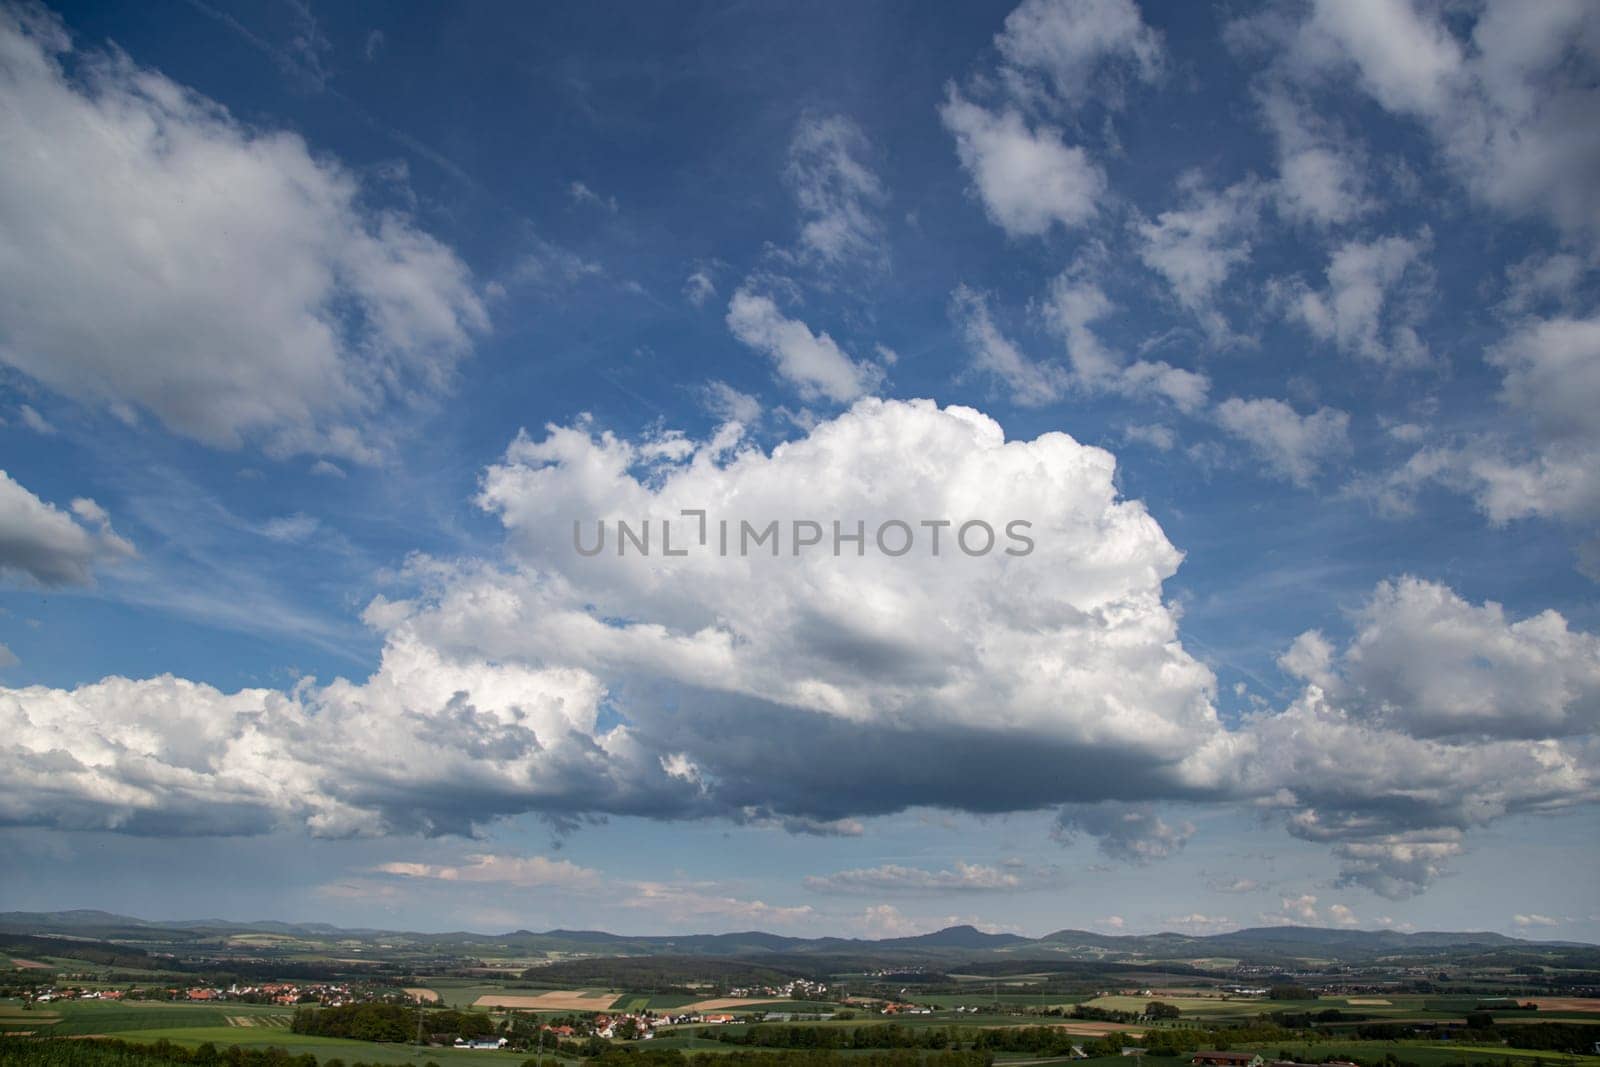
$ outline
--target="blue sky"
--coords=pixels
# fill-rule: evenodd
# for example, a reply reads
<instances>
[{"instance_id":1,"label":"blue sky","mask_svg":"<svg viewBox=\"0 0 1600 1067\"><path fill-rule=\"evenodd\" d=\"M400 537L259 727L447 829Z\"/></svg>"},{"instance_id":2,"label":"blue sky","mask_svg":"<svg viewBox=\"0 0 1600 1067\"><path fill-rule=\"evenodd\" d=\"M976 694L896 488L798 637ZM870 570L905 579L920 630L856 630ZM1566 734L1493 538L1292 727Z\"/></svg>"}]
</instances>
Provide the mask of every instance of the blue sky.
<instances>
[{"instance_id":1,"label":"blue sky","mask_svg":"<svg viewBox=\"0 0 1600 1067\"><path fill-rule=\"evenodd\" d=\"M191 0L133 14L117 6L6 7L0 21L0 457L0 685L4 907L104 907L148 916L312 919L425 929L569 926L897 934L963 921L1004 929L1211 930L1286 921L1600 938L1593 894L1600 709L1600 424L1599 18L1586 4L1150 5L1113 0L814 8L227 4ZM576 556L571 522L674 518L684 506L751 521L1030 520L1039 546L1031 555L638 559Z\"/></svg>"}]
</instances>

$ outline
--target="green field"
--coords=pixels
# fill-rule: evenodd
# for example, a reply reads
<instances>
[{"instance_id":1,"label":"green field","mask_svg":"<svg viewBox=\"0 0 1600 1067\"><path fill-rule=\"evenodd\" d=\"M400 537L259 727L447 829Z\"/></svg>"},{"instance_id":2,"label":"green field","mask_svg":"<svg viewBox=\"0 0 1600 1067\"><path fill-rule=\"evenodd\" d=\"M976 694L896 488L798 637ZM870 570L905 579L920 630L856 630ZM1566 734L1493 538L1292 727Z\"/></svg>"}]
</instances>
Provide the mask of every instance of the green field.
<instances>
[{"instance_id":1,"label":"green field","mask_svg":"<svg viewBox=\"0 0 1600 1067\"><path fill-rule=\"evenodd\" d=\"M191 1048L209 1042L220 1048L235 1045L245 1048L280 1047L294 1054L311 1053L321 1062L336 1057L350 1063L357 1061L395 1065L434 1062L443 1067L517 1067L531 1057L527 1053L410 1046L294 1034L285 1030L266 1031L224 1026L208 1028L183 1028L167 1030L144 1030L115 1035L126 1040L153 1041L164 1039Z\"/></svg>"},{"instance_id":2,"label":"green field","mask_svg":"<svg viewBox=\"0 0 1600 1067\"><path fill-rule=\"evenodd\" d=\"M101 1035L140 1042L166 1040L191 1048L210 1042L220 1048L235 1045L246 1048L281 1047L296 1053L309 1052L322 1061L332 1058L387 1064L421 1064L431 1060L443 1067L519 1067L529 1056L524 1053L427 1047L419 1051L410 1045L397 1045L296 1034L289 1031L290 1014L283 1007L232 1003L221 1005L172 1004L160 1002L107 1003L90 1001L66 1001L24 1012L17 1001L0 1001L0 1029L33 1031L40 1036L76 1036Z\"/></svg>"},{"instance_id":3,"label":"green field","mask_svg":"<svg viewBox=\"0 0 1600 1067\"><path fill-rule=\"evenodd\" d=\"M704 998L698 995L682 994L653 994L648 999L648 1008L656 1012L680 1008Z\"/></svg>"},{"instance_id":4,"label":"green field","mask_svg":"<svg viewBox=\"0 0 1600 1067\"><path fill-rule=\"evenodd\" d=\"M32 1029L42 1036L78 1036L92 1034L121 1034L132 1031L202 1027L230 1028L229 1018L270 1019L288 1020L283 1007L245 1004L211 1005L156 1002L64 1001L40 1006L26 1013L13 1002L4 1006L0 1021L10 1024L7 1029ZM48 1016L58 1017L52 1025L40 1026L35 1020ZM257 1027L236 1028L243 1032Z\"/></svg>"},{"instance_id":5,"label":"green field","mask_svg":"<svg viewBox=\"0 0 1600 1067\"><path fill-rule=\"evenodd\" d=\"M1391 1019L1460 1020L1476 1008L1482 999L1472 997L1444 998L1433 996L1397 994L1321 998L1300 1000L1239 997L1233 998L1163 995L1157 992L1155 996L1117 995L1098 997L1088 1001L1089 1006L1108 1010L1139 1013L1153 1000L1173 1005L1187 1018L1210 1022L1232 1019L1245 1019L1268 1013L1310 1014L1334 1010L1376 1022ZM1592 1015L1546 1012L1527 1012L1511 1010L1493 1012L1497 1022L1530 1022L1593 1019Z\"/></svg>"},{"instance_id":6,"label":"green field","mask_svg":"<svg viewBox=\"0 0 1600 1067\"><path fill-rule=\"evenodd\" d=\"M544 993L573 992L575 987L539 985L523 982L498 982L475 979L418 976L417 986L431 989L440 996L439 1007L470 1008L479 998L487 996L537 996ZM594 987L576 987L577 991L609 994L614 998L600 1008L619 1008L635 997L652 1001L656 999L646 994L625 995L617 991ZM684 1004L699 998L681 998ZM583 1010L598 1010L592 1006Z\"/></svg>"},{"instance_id":7,"label":"green field","mask_svg":"<svg viewBox=\"0 0 1600 1067\"><path fill-rule=\"evenodd\" d=\"M1031 993L1001 992L996 996L991 986L975 986L970 992L952 993L921 994L909 989L907 995L918 1003L943 1008L952 1008L960 1006L981 1007L996 1005L1020 1007L1044 1007L1069 1006L1089 1000L1087 996L1058 993Z\"/></svg>"},{"instance_id":8,"label":"green field","mask_svg":"<svg viewBox=\"0 0 1600 1067\"><path fill-rule=\"evenodd\" d=\"M440 997L439 1005L443 1007L470 1007L479 997L501 994L524 995L536 995L537 990L518 988L508 988L506 983L498 983L442 977L419 977L418 985L434 990Z\"/></svg>"}]
</instances>

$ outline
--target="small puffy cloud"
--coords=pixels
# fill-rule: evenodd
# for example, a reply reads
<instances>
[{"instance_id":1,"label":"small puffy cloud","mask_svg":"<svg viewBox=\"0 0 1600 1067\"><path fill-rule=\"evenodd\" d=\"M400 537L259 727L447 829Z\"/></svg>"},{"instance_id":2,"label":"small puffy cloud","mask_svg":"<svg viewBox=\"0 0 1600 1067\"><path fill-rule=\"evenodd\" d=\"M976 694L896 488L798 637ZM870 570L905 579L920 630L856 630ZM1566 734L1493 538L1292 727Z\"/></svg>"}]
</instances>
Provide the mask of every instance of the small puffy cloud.
<instances>
[{"instance_id":1,"label":"small puffy cloud","mask_svg":"<svg viewBox=\"0 0 1600 1067\"><path fill-rule=\"evenodd\" d=\"M797 124L789 149L785 178L798 203L801 219L800 244L802 253L830 266L854 260L880 264L884 258L883 225L877 213L888 197L879 179L867 161L870 147L865 134L853 120L841 115L822 116L808 115Z\"/></svg>"},{"instance_id":2,"label":"small puffy cloud","mask_svg":"<svg viewBox=\"0 0 1600 1067\"><path fill-rule=\"evenodd\" d=\"M1342 352L1391 367L1415 366L1429 361L1429 350L1416 331L1433 277L1421 258L1432 243L1426 228L1413 238L1392 236L1368 242L1350 241L1335 249L1326 270L1327 287L1318 291L1300 285L1289 305L1289 313L1319 339L1335 344Z\"/></svg>"},{"instance_id":3,"label":"small puffy cloud","mask_svg":"<svg viewBox=\"0 0 1600 1067\"><path fill-rule=\"evenodd\" d=\"M1160 75L1164 58L1161 36L1144 23L1134 0L1025 0L1009 14L994 42L1003 60L1002 76L1015 83L1020 95L1030 95L1030 78L1042 78L1055 100L1073 107L1090 98L1098 73L1128 70L1143 81L1151 81ZM1102 88L1092 96L1102 101L1115 101L1115 94Z\"/></svg>"},{"instance_id":4,"label":"small puffy cloud","mask_svg":"<svg viewBox=\"0 0 1600 1067\"><path fill-rule=\"evenodd\" d=\"M1564 920L1540 914L1535 913L1531 914L1518 914L1513 917L1513 922L1517 927L1522 929L1554 927L1564 925Z\"/></svg>"},{"instance_id":5,"label":"small puffy cloud","mask_svg":"<svg viewBox=\"0 0 1600 1067\"><path fill-rule=\"evenodd\" d=\"M1171 451L1177 444L1177 434L1171 427L1161 424L1131 424L1123 427L1122 434L1124 442L1139 443L1163 452Z\"/></svg>"},{"instance_id":6,"label":"small puffy cloud","mask_svg":"<svg viewBox=\"0 0 1600 1067\"><path fill-rule=\"evenodd\" d=\"M1031 125L1016 108L1008 106L997 112L971 102L952 86L940 113L946 129L955 137L958 157L990 219L1012 237L1042 236L1056 224L1071 230L1094 219L1107 184L1105 174L1081 147L1067 145L1060 130L1044 125Z\"/></svg>"},{"instance_id":7,"label":"small puffy cloud","mask_svg":"<svg viewBox=\"0 0 1600 1067\"><path fill-rule=\"evenodd\" d=\"M716 287L707 269L697 269L690 274L686 280L683 289L683 294L690 304L698 308L717 295Z\"/></svg>"},{"instance_id":8,"label":"small puffy cloud","mask_svg":"<svg viewBox=\"0 0 1600 1067\"><path fill-rule=\"evenodd\" d=\"M1208 879L1207 885L1212 891L1233 894L1239 894L1255 892L1264 888L1261 883L1253 879L1241 878Z\"/></svg>"},{"instance_id":9,"label":"small puffy cloud","mask_svg":"<svg viewBox=\"0 0 1600 1067\"><path fill-rule=\"evenodd\" d=\"M1039 406L1059 400L1069 387L1090 395L1104 394L1163 399L1189 413L1203 406L1211 383L1205 375L1181 369L1162 361L1126 360L1102 342L1091 325L1116 309L1098 286L1082 279L1081 265L1055 279L1043 308L1046 324L1065 341L1071 369L1029 358L995 325L986 296L962 284L952 295L951 313L971 353L973 369L998 379L1008 387L1013 402L1023 406Z\"/></svg>"},{"instance_id":10,"label":"small puffy cloud","mask_svg":"<svg viewBox=\"0 0 1600 1067\"><path fill-rule=\"evenodd\" d=\"M1189 913L1191 914L1168 917L1161 920L1163 926L1189 933L1202 935L1226 932L1238 928L1240 924L1236 920L1221 916L1209 916L1202 913Z\"/></svg>"},{"instance_id":11,"label":"small puffy cloud","mask_svg":"<svg viewBox=\"0 0 1600 1067\"><path fill-rule=\"evenodd\" d=\"M1474 605L1440 584L1409 577L1380 584L1356 618L1357 631L1334 673L1331 648L1324 640L1314 654L1304 655L1310 670L1296 673L1329 689L1341 702L1371 718L1401 726L1410 735L1420 737L1489 736L1508 738L1544 738L1590 734L1600 730L1600 637L1571 629L1563 615L1550 610L1522 619L1512 619L1498 602Z\"/></svg>"},{"instance_id":12,"label":"small puffy cloud","mask_svg":"<svg viewBox=\"0 0 1600 1067\"><path fill-rule=\"evenodd\" d=\"M1583 318L1563 314L1547 318L1527 318L1515 323L1505 338L1486 351L1487 362L1503 372L1500 400L1522 432L1482 432L1451 446L1425 447L1381 480L1374 494L1393 511L1409 510L1420 487L1436 483L1472 496L1483 513L1495 524L1537 517L1581 524L1600 514L1600 422L1587 416L1600 402L1600 314Z\"/></svg>"},{"instance_id":13,"label":"small puffy cloud","mask_svg":"<svg viewBox=\"0 0 1600 1067\"><path fill-rule=\"evenodd\" d=\"M374 869L378 872L404 878L469 883L491 883L527 888L589 888L600 884L600 872L561 859L554 860L541 856L520 856L484 853L465 856L465 862L453 865L406 861L385 862Z\"/></svg>"},{"instance_id":14,"label":"small puffy cloud","mask_svg":"<svg viewBox=\"0 0 1600 1067\"><path fill-rule=\"evenodd\" d=\"M1507 313L1516 314L1539 310L1542 305L1553 305L1564 308L1568 305L1587 269L1582 259L1569 252L1533 253L1506 269L1507 294L1501 306Z\"/></svg>"},{"instance_id":15,"label":"small puffy cloud","mask_svg":"<svg viewBox=\"0 0 1600 1067\"><path fill-rule=\"evenodd\" d=\"M387 409L439 393L489 322L470 272L454 252L396 212L367 209L356 177L291 133L250 129L217 104L116 53L77 53L54 16L9 8L0 14L0 88L12 105L0 113L0 138L9 146L7 166L0 171L0 228L7 234L0 262L0 361L56 392L129 418L147 412L173 432L224 449L258 442L273 454L314 453L373 463L386 436L379 422Z\"/></svg>"},{"instance_id":16,"label":"small puffy cloud","mask_svg":"<svg viewBox=\"0 0 1600 1067\"><path fill-rule=\"evenodd\" d=\"M589 280L607 277L607 271L600 263L587 259L570 249L535 236L528 243L527 249L515 259L508 271L488 288L496 298L503 299L512 287L527 287L546 293L558 293Z\"/></svg>"},{"instance_id":17,"label":"small puffy cloud","mask_svg":"<svg viewBox=\"0 0 1600 1067\"><path fill-rule=\"evenodd\" d=\"M1109 857L1126 862L1141 864L1167 858L1181 850L1196 830L1188 821L1169 824L1161 818L1151 805L1113 802L1090 805L1073 805L1062 808L1057 817L1055 834L1064 841L1069 841L1080 832L1096 839L1101 851Z\"/></svg>"},{"instance_id":18,"label":"small puffy cloud","mask_svg":"<svg viewBox=\"0 0 1600 1067\"><path fill-rule=\"evenodd\" d=\"M622 906L651 913L655 917L669 921L702 923L708 920L741 928L764 926L786 927L816 922L816 913L809 905L785 906L723 894L711 886L650 882L631 883L631 893L622 900Z\"/></svg>"},{"instance_id":19,"label":"small puffy cloud","mask_svg":"<svg viewBox=\"0 0 1600 1067\"><path fill-rule=\"evenodd\" d=\"M839 403L846 403L874 390L882 378L882 368L869 362L852 360L826 332L814 334L804 322L786 317L771 298L741 287L732 297L726 317L727 326L737 339L771 359L779 376L792 385L804 400L826 399Z\"/></svg>"},{"instance_id":20,"label":"small puffy cloud","mask_svg":"<svg viewBox=\"0 0 1600 1067\"><path fill-rule=\"evenodd\" d=\"M739 390L720 380L706 382L700 391L701 401L709 412L721 419L749 426L759 421L762 414L762 406L756 398Z\"/></svg>"},{"instance_id":21,"label":"small puffy cloud","mask_svg":"<svg viewBox=\"0 0 1600 1067\"><path fill-rule=\"evenodd\" d=\"M1160 36L1144 23L1133 0L1026 0L1012 11L994 42L1001 61L993 74L975 78L971 93L950 84L939 116L956 141L957 156L989 218L1013 238L1042 236L1058 225L1071 231L1096 219L1109 185L1104 171L1081 146L1066 143L1064 131L1037 116L1073 112L1091 99L1113 110L1121 104L1123 87L1129 80L1154 81L1161 73L1164 57Z\"/></svg>"},{"instance_id":22,"label":"small puffy cloud","mask_svg":"<svg viewBox=\"0 0 1600 1067\"><path fill-rule=\"evenodd\" d=\"M1178 303L1197 318L1214 344L1226 341L1231 335L1225 318L1216 306L1219 290L1236 268L1248 261L1252 247L1250 238L1259 218L1262 192L1256 181L1242 181L1218 192L1203 188L1194 176L1187 176L1181 184L1185 206L1162 212L1153 220L1139 220L1134 224L1140 261L1166 281Z\"/></svg>"},{"instance_id":23,"label":"small puffy cloud","mask_svg":"<svg viewBox=\"0 0 1600 1067\"><path fill-rule=\"evenodd\" d=\"M1331 926L1349 928L1360 927L1360 921L1353 909L1343 903L1333 903L1324 908L1319 907L1319 897L1309 894L1282 898L1278 913L1261 916L1262 920L1270 925Z\"/></svg>"},{"instance_id":24,"label":"small puffy cloud","mask_svg":"<svg viewBox=\"0 0 1600 1067\"><path fill-rule=\"evenodd\" d=\"M1347 927L1359 926L1360 922L1352 909L1345 905L1337 903L1329 906L1328 911L1329 920L1336 926Z\"/></svg>"},{"instance_id":25,"label":"small puffy cloud","mask_svg":"<svg viewBox=\"0 0 1600 1067\"><path fill-rule=\"evenodd\" d=\"M1314 5L1308 31L1320 39L1313 44L1341 48L1358 69L1365 87L1386 109L1401 112L1424 113L1440 110L1446 101L1452 82L1462 63L1462 49L1441 23L1419 13L1408 0L1380 0L1360 12L1339 3L1319 2Z\"/></svg>"},{"instance_id":26,"label":"small puffy cloud","mask_svg":"<svg viewBox=\"0 0 1600 1067\"><path fill-rule=\"evenodd\" d=\"M1279 178L1272 189L1280 215L1290 220L1328 227L1346 223L1367 213L1374 207L1366 192L1365 161L1358 150L1284 86L1277 83L1258 94L1263 117L1275 140Z\"/></svg>"},{"instance_id":27,"label":"small puffy cloud","mask_svg":"<svg viewBox=\"0 0 1600 1067\"><path fill-rule=\"evenodd\" d=\"M952 869L933 870L889 864L873 868L846 870L827 875L805 877L804 884L809 890L826 893L870 893L898 892L907 893L936 892L1003 892L1036 887L1037 883L1014 871L988 866L958 862Z\"/></svg>"},{"instance_id":28,"label":"small puffy cloud","mask_svg":"<svg viewBox=\"0 0 1600 1067\"><path fill-rule=\"evenodd\" d=\"M1317 908L1318 897L1307 894L1294 898L1283 898L1281 912L1284 918L1308 924L1316 924L1319 919Z\"/></svg>"},{"instance_id":29,"label":"small puffy cloud","mask_svg":"<svg viewBox=\"0 0 1600 1067\"><path fill-rule=\"evenodd\" d=\"M568 193L574 204L583 205L592 205L610 213L615 214L618 210L619 206L614 196L602 196L589 187L585 182L575 180L569 184Z\"/></svg>"},{"instance_id":30,"label":"small puffy cloud","mask_svg":"<svg viewBox=\"0 0 1600 1067\"><path fill-rule=\"evenodd\" d=\"M1374 840L1339 842L1333 846L1333 853L1342 862L1338 885L1365 887L1388 899L1404 899L1414 895L1446 873L1447 862L1464 852L1464 848L1456 835L1400 834Z\"/></svg>"},{"instance_id":31,"label":"small puffy cloud","mask_svg":"<svg viewBox=\"0 0 1600 1067\"><path fill-rule=\"evenodd\" d=\"M320 519L301 513L292 515L276 517L262 524L259 528L261 534L271 540L286 543L300 543L309 539L321 526Z\"/></svg>"},{"instance_id":32,"label":"small puffy cloud","mask_svg":"<svg viewBox=\"0 0 1600 1067\"><path fill-rule=\"evenodd\" d=\"M906 916L891 904L879 904L868 907L858 919L858 925L864 936L875 938L889 938L915 935L926 931L927 927L924 922Z\"/></svg>"},{"instance_id":33,"label":"small puffy cloud","mask_svg":"<svg viewBox=\"0 0 1600 1067\"><path fill-rule=\"evenodd\" d=\"M1504 373L1501 397L1508 407L1528 418L1540 442L1552 447L1572 443L1590 446L1600 439L1594 414L1600 401L1600 314L1587 318L1559 317L1526 322L1487 352L1488 361Z\"/></svg>"},{"instance_id":34,"label":"small puffy cloud","mask_svg":"<svg viewBox=\"0 0 1600 1067\"><path fill-rule=\"evenodd\" d=\"M952 294L951 313L970 352L974 369L982 374L996 378L1008 388L1013 402L1023 406L1040 406L1058 400L1065 384L1065 375L1058 366L1034 362L998 329L994 323L986 296L962 284Z\"/></svg>"},{"instance_id":35,"label":"small puffy cloud","mask_svg":"<svg viewBox=\"0 0 1600 1067\"><path fill-rule=\"evenodd\" d=\"M1211 380L1203 374L1175 367L1163 361L1126 360L1102 342L1092 325L1116 310L1100 286L1086 278L1082 263L1054 279L1043 307L1046 324L1065 341L1072 370L1072 383L1086 392L1163 398L1184 412L1194 412L1205 404Z\"/></svg>"},{"instance_id":36,"label":"small puffy cloud","mask_svg":"<svg viewBox=\"0 0 1600 1067\"><path fill-rule=\"evenodd\" d=\"M91 585L96 564L113 563L137 555L132 545L113 531L107 512L93 501L82 497L73 501L68 512L40 499L4 472L0 470L0 574L24 578L43 586Z\"/></svg>"},{"instance_id":37,"label":"small puffy cloud","mask_svg":"<svg viewBox=\"0 0 1600 1067\"><path fill-rule=\"evenodd\" d=\"M1231 398L1216 406L1216 419L1227 433L1247 443L1270 471L1300 486L1308 486L1322 467L1350 453L1349 414L1325 407L1309 415L1301 416L1286 402L1272 398L1243 399Z\"/></svg>"},{"instance_id":38,"label":"small puffy cloud","mask_svg":"<svg viewBox=\"0 0 1600 1067\"><path fill-rule=\"evenodd\" d=\"M1284 654L1277 659L1278 666L1292 676L1326 688L1333 683L1332 665L1335 654L1333 646L1320 631L1312 630L1299 635Z\"/></svg>"}]
</instances>

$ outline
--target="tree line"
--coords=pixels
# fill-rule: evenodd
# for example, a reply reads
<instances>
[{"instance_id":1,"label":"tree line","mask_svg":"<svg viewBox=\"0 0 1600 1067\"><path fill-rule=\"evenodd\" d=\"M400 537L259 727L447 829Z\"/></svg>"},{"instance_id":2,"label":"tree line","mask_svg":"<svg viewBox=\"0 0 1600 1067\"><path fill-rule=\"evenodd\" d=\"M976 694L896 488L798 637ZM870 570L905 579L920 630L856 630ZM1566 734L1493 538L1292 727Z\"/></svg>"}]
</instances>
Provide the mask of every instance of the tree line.
<instances>
[{"instance_id":1,"label":"tree line","mask_svg":"<svg viewBox=\"0 0 1600 1067\"><path fill-rule=\"evenodd\" d=\"M371 1002L330 1007L302 1007L295 1011L290 1028L293 1033L368 1041L401 1043L415 1040L418 1029L417 1009L401 1004ZM482 1038L496 1033L496 1026L488 1014L444 1009L423 1012L421 1032L428 1039Z\"/></svg>"},{"instance_id":2,"label":"tree line","mask_svg":"<svg viewBox=\"0 0 1600 1067\"><path fill-rule=\"evenodd\" d=\"M236 1045L221 1049L209 1042L191 1049L163 1040L147 1044L115 1039L14 1038L0 1042L0 1067L385 1067L389 1065L329 1058L320 1062L310 1053L292 1054L282 1048L242 1048ZM737 1050L721 1053L688 1053L666 1049L641 1049L636 1046L612 1046L589 1062L590 1067L993 1067L993 1057L977 1052L922 1053L914 1050L886 1050L848 1056L836 1051L760 1052ZM528 1059L522 1067L539 1067L537 1061ZM439 1067L429 1060L423 1067Z\"/></svg>"}]
</instances>

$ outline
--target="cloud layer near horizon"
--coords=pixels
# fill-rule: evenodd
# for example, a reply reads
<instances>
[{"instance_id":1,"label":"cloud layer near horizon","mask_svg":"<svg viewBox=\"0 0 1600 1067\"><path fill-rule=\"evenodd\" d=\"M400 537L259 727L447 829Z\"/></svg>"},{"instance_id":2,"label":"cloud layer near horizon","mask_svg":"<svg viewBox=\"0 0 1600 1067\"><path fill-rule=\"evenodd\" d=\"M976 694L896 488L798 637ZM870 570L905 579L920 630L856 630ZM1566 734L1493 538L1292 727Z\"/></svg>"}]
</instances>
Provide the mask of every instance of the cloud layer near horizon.
<instances>
[{"instance_id":1,"label":"cloud layer near horizon","mask_svg":"<svg viewBox=\"0 0 1600 1067\"><path fill-rule=\"evenodd\" d=\"M0 724L14 743L0 759L0 822L151 834L253 833L300 824L313 834L466 833L498 817L533 812L563 826L604 814L770 821L804 832L860 832L854 820L920 806L989 813L1061 806L1062 833L1090 833L1111 857L1140 863L1178 850L1195 828L1149 804L1252 804L1281 815L1292 834L1329 844L1349 881L1393 897L1416 892L1444 870L1471 830L1509 813L1558 809L1595 798L1596 640L1551 612L1520 621L1431 583L1404 579L1378 587L1347 650L1304 634L1283 661L1307 686L1288 706L1228 724L1215 711L1213 673L1183 648L1176 613L1161 591L1182 557L1141 504L1119 497L1113 456L1059 433L1008 442L997 422L972 409L869 399L769 453L744 442L737 423L700 442L668 431L630 441L579 423L519 437L483 478L479 505L502 520L508 538L502 560L413 561L413 596L373 601L365 617L387 640L380 668L368 679L229 693L173 677L0 690ZM696 527L683 509L705 509L714 546L717 520L783 525L779 554L662 556L650 554L579 556L572 540L575 519L676 519L674 538L690 545ZM883 554L872 533L887 519L930 520L1031 521L1032 554L963 554L947 528L942 553ZM792 554L790 520L864 522L866 543ZM1472 702L1451 696L1470 677Z\"/></svg>"}]
</instances>

